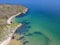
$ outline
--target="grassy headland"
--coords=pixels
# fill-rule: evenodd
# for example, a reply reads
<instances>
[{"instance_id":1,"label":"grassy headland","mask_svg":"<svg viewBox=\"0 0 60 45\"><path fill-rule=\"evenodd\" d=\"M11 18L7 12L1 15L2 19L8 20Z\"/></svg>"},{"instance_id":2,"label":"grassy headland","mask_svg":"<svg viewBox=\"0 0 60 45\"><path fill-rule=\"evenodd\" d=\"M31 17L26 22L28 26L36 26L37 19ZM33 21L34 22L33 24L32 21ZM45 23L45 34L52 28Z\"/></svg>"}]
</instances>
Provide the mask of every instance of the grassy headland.
<instances>
[{"instance_id":1,"label":"grassy headland","mask_svg":"<svg viewBox=\"0 0 60 45\"><path fill-rule=\"evenodd\" d=\"M17 27L18 29L17 25L18 27L19 23L15 23L7 24L7 20L13 16L19 13L23 13L27 11L26 10L27 8L23 6L15 5L10 5L4 4L0 4L0 43L8 38L11 33L13 33L13 31L17 29L14 29Z\"/></svg>"}]
</instances>

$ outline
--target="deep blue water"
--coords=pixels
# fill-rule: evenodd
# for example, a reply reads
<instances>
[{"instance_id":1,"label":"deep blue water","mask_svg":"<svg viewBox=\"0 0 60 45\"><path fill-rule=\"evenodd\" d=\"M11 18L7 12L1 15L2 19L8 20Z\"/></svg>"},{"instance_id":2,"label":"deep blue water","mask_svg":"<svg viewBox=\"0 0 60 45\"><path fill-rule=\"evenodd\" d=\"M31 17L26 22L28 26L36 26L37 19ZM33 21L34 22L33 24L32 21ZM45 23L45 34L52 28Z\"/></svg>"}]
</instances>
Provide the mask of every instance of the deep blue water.
<instances>
[{"instance_id":1,"label":"deep blue water","mask_svg":"<svg viewBox=\"0 0 60 45\"><path fill-rule=\"evenodd\" d=\"M27 13L26 14L22 14L22 16L18 16L14 19L16 19L16 22L25 24L20 28L18 29L17 33L25 36L21 38L23 39L20 38L22 41L24 45L60 45L59 41L60 43L60 2L59 4L60 1L58 0L6 0L8 1L4 0L5 1L1 0L0 1L0 3L11 4L17 4L22 5L28 8L29 9Z\"/></svg>"}]
</instances>

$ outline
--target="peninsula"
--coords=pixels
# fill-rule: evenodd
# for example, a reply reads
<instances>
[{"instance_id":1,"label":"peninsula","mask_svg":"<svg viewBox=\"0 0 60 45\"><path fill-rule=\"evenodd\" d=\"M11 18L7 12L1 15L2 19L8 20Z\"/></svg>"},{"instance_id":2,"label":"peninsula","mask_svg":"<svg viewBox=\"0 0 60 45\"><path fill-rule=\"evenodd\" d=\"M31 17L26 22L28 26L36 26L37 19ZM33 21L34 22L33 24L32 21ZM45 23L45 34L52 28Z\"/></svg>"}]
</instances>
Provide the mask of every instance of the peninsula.
<instances>
[{"instance_id":1,"label":"peninsula","mask_svg":"<svg viewBox=\"0 0 60 45\"><path fill-rule=\"evenodd\" d=\"M7 45L10 41L13 35L18 27L22 26L21 22L20 24L18 23L13 22L13 20L12 19L19 15L23 13L23 14L27 12L28 9L26 7L18 5L14 5L6 4L0 4L0 45Z\"/></svg>"}]
</instances>

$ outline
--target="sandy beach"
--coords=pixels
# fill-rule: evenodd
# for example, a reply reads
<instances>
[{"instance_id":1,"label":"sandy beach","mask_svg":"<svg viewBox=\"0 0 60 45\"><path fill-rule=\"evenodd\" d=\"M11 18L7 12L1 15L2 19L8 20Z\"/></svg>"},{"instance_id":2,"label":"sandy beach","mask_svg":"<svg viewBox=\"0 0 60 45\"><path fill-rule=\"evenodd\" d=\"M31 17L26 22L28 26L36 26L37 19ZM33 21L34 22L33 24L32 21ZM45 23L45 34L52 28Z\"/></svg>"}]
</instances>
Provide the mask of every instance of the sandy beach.
<instances>
[{"instance_id":1,"label":"sandy beach","mask_svg":"<svg viewBox=\"0 0 60 45\"><path fill-rule=\"evenodd\" d=\"M12 16L7 20L7 24L11 24L12 19L17 16L21 14L22 13L18 13L18 14Z\"/></svg>"},{"instance_id":2,"label":"sandy beach","mask_svg":"<svg viewBox=\"0 0 60 45\"><path fill-rule=\"evenodd\" d=\"M12 39L8 45L22 45L23 43L22 42L15 39Z\"/></svg>"},{"instance_id":3,"label":"sandy beach","mask_svg":"<svg viewBox=\"0 0 60 45\"><path fill-rule=\"evenodd\" d=\"M9 37L0 44L1 45L7 45L10 41L14 33L18 27L22 26L21 22L14 30L13 33L9 34ZM18 14L12 16L7 20L7 24L11 24L12 19L16 16L22 13L18 13Z\"/></svg>"},{"instance_id":4,"label":"sandy beach","mask_svg":"<svg viewBox=\"0 0 60 45\"><path fill-rule=\"evenodd\" d=\"M11 34L10 33L8 38L0 43L0 45L8 45L9 44L9 45L15 45L15 43L17 43L20 44L20 42L14 39L14 40L11 40L12 39L12 37L18 27L21 27L22 25L21 23L16 28L13 29L14 31ZM13 18L19 15L22 14L19 12L18 14L12 16L7 20L7 24L11 24L11 22ZM27 7L26 10L23 13L25 13L27 11ZM10 41L11 41L11 42ZM10 42L10 43L9 42ZM13 44L12 43L13 43Z\"/></svg>"},{"instance_id":5,"label":"sandy beach","mask_svg":"<svg viewBox=\"0 0 60 45\"><path fill-rule=\"evenodd\" d=\"M14 33L18 27L22 26L22 24L20 24L14 29L13 33L11 33L7 39L3 41L0 45L7 45L10 41L11 40Z\"/></svg>"},{"instance_id":6,"label":"sandy beach","mask_svg":"<svg viewBox=\"0 0 60 45\"><path fill-rule=\"evenodd\" d=\"M17 16L21 14L21 12L20 12L17 14L12 16L7 20L7 24L11 24L12 19ZM23 12L24 15L27 11L29 9L27 8L26 8Z\"/></svg>"}]
</instances>

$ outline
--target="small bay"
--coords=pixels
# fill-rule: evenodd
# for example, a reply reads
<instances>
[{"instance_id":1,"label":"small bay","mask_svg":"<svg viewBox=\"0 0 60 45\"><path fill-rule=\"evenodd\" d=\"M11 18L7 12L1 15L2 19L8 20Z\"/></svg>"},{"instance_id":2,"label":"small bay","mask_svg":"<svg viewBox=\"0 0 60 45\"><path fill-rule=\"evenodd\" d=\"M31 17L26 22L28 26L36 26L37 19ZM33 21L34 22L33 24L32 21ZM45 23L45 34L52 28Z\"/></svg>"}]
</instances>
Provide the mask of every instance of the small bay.
<instances>
[{"instance_id":1,"label":"small bay","mask_svg":"<svg viewBox=\"0 0 60 45\"><path fill-rule=\"evenodd\" d=\"M59 41L60 43L60 12L59 14L60 10L60 9L58 5L60 4L58 4L60 2L58 0L58 3L57 2L56 0L51 1L53 0L49 1L45 0L12 0L14 1L10 0L12 1L7 0L9 1L4 0L4 1L1 0L0 3L13 4L17 4L22 5L28 8L28 11L24 14L20 14L22 15L18 16L15 18L16 22L25 24L20 28L18 29L17 33L25 36L24 37L22 40L23 44L26 45L60 45Z\"/></svg>"}]
</instances>

